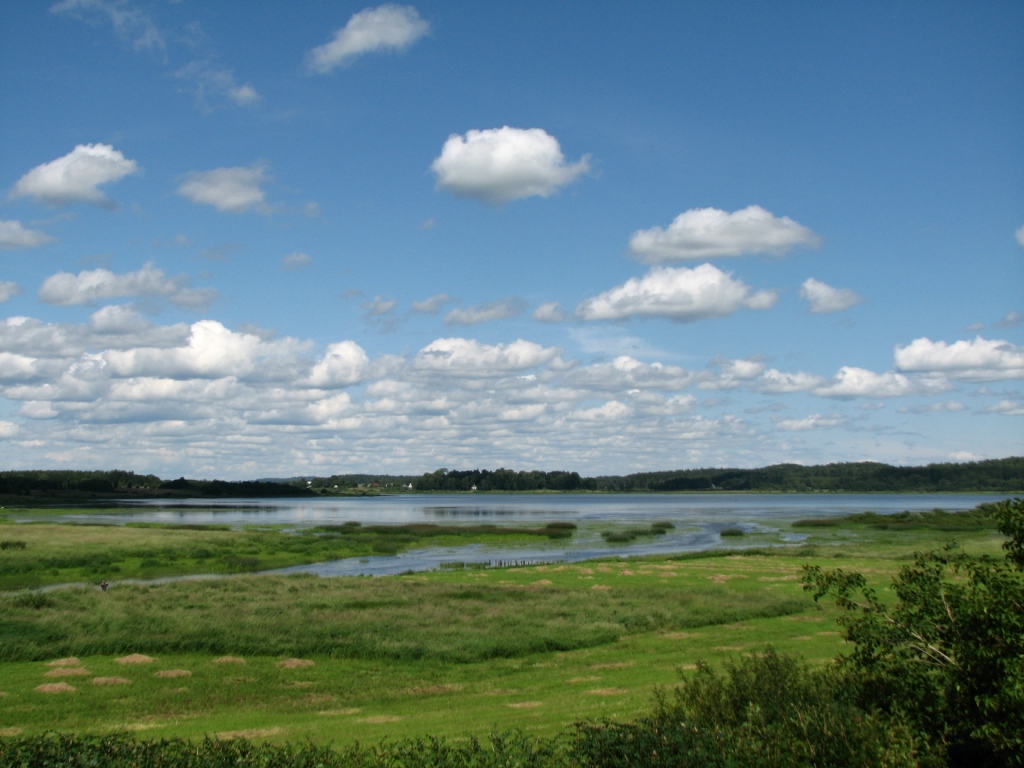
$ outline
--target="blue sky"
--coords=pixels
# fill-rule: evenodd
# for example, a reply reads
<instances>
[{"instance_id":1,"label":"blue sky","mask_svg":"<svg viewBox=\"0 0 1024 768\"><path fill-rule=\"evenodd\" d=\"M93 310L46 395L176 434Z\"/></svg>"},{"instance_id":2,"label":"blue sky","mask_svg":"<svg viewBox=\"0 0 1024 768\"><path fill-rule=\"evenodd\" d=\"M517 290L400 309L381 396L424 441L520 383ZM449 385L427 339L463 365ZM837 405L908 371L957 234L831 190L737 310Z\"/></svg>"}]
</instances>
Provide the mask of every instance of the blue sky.
<instances>
[{"instance_id":1,"label":"blue sky","mask_svg":"<svg viewBox=\"0 0 1024 768\"><path fill-rule=\"evenodd\" d=\"M704 3L517 2L393 4L76 0L43 3L14 0L0 9L0 463L6 468L123 468L169 476L239 478L369 471L402 473L454 468L572 469L588 474L689 467L875 460L904 465L1024 455L1024 8L1018 2Z\"/></svg>"}]
</instances>

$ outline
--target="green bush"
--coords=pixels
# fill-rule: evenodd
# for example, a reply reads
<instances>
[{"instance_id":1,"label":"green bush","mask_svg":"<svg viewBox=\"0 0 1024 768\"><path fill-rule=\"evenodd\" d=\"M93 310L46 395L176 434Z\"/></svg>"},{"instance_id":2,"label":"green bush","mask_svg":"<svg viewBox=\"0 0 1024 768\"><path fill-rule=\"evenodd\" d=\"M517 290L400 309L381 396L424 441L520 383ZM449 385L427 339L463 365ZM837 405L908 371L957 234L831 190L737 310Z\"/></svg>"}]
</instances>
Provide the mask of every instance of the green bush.
<instances>
[{"instance_id":1,"label":"green bush","mask_svg":"<svg viewBox=\"0 0 1024 768\"><path fill-rule=\"evenodd\" d=\"M918 749L909 730L897 723L876 717L856 706L851 689L837 668L813 669L771 650L718 671L701 664L694 676L683 680L670 697L660 694L653 715L631 723L602 722L577 725L572 751L578 764L600 768L623 766L677 767L776 766L886 766L915 765Z\"/></svg>"},{"instance_id":2,"label":"green bush","mask_svg":"<svg viewBox=\"0 0 1024 768\"><path fill-rule=\"evenodd\" d=\"M891 586L897 600L891 606L869 587L861 574L805 566L805 588L813 591L816 600L827 595L848 612L841 618L847 640L855 644L855 650L844 662L855 681L860 704L906 721L925 741L940 748L949 764L974 766L1024 766L1024 555L1024 501L1015 498L992 507L1000 532L1007 536L1005 558L971 557L952 544L942 551L918 554L913 563L900 569Z\"/></svg>"}]
</instances>

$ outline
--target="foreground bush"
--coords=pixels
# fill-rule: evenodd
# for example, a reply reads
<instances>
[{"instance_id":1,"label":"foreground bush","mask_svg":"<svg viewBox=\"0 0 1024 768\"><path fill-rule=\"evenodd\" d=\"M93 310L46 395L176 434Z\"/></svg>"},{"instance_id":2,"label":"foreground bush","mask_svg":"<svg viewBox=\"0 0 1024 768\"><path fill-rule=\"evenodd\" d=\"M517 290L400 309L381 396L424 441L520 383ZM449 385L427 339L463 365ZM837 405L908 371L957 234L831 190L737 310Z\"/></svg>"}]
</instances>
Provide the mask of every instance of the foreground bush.
<instances>
[{"instance_id":1,"label":"foreground bush","mask_svg":"<svg viewBox=\"0 0 1024 768\"><path fill-rule=\"evenodd\" d=\"M184 740L135 740L125 736L86 737L56 734L0 741L0 765L21 768L228 768L508 768L570 768L565 752L554 742L514 733L491 736L485 743L476 739L455 743L433 738L383 743L374 747L355 745L341 749L312 745L301 746L257 744L244 740L219 741L210 739L195 743Z\"/></svg>"},{"instance_id":2,"label":"foreground bush","mask_svg":"<svg viewBox=\"0 0 1024 768\"><path fill-rule=\"evenodd\" d=\"M1000 530L1007 538L1004 559L968 556L952 544L943 551L918 554L912 564L903 567L893 581L894 604L882 599L860 574L806 567L805 583L817 599L827 595L848 612L840 620L856 650L844 661L860 706L907 722L919 737L940 752L949 765L988 766L1024 766L1024 500L1016 499L992 506Z\"/></svg>"},{"instance_id":3,"label":"foreground bush","mask_svg":"<svg viewBox=\"0 0 1024 768\"><path fill-rule=\"evenodd\" d=\"M573 751L577 765L607 768L622 766L705 766L709 768L769 766L917 766L921 744L916 744L909 730L898 723L863 712L854 702L854 689L835 667L816 670L770 651L730 666L721 675L705 665L675 689L670 699L661 695L653 715L632 723L607 722L578 725Z\"/></svg>"}]
</instances>

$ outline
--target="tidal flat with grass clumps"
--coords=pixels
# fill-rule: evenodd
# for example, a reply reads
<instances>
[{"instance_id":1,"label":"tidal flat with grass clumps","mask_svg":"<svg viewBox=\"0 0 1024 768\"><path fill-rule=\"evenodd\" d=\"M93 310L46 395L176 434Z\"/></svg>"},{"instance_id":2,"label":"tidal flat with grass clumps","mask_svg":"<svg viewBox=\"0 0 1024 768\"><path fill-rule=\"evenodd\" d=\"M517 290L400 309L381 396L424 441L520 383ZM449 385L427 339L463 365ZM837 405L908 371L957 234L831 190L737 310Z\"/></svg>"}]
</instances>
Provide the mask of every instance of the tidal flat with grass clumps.
<instances>
[{"instance_id":1,"label":"tidal flat with grass clumps","mask_svg":"<svg viewBox=\"0 0 1024 768\"><path fill-rule=\"evenodd\" d=\"M818 666L846 650L834 607L814 602L800 585L805 564L859 569L886 600L888 579L919 550L943 543L950 537L927 526L886 530L845 522L837 527L811 527L803 545L508 567L464 567L386 577L323 578L310 575L233 575L213 580L139 584L116 582L105 592L92 585L0 594L0 738L27 739L54 729L71 734L252 741L270 744L373 744L384 738L467 739L514 729L535 739L558 739L580 722L631 721L649 714L656 690L690 677L702 662L717 668L736 659L758 658L769 646ZM248 532L37 525L26 528L54 533L70 557L93 548L94 536L182 535L179 547L207 545L218 534L246 537ZM970 552L997 555L1002 539L989 529L973 529L957 535ZM31 553L35 539L18 533Z\"/></svg>"}]
</instances>

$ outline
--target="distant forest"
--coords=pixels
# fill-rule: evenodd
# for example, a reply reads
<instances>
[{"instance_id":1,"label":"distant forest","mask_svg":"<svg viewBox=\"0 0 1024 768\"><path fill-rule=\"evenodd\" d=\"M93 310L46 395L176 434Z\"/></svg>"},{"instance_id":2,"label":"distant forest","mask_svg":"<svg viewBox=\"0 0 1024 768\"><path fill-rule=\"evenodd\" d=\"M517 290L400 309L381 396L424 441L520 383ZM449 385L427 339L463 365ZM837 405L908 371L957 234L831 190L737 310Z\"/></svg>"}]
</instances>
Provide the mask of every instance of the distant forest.
<instances>
[{"instance_id":1,"label":"distant forest","mask_svg":"<svg viewBox=\"0 0 1024 768\"><path fill-rule=\"evenodd\" d=\"M689 491L776 492L1015 492L1024 490L1024 456L978 462L934 464L917 467L900 467L874 462L842 463L814 466L783 464L757 469L712 468L639 473L622 476L581 477L577 472L516 472L510 469L459 471L441 469L411 481L416 491L469 491L475 486L477 491L540 491L671 492Z\"/></svg>"},{"instance_id":2,"label":"distant forest","mask_svg":"<svg viewBox=\"0 0 1024 768\"><path fill-rule=\"evenodd\" d=\"M585 477L571 471L451 470L444 468L423 475L341 474L324 477L302 477L234 482L180 478L167 481L155 476L119 470L105 471L47 470L0 472L0 495L128 495L149 496L172 495L208 497L273 497L327 495L363 490L373 492L618 492L984 492L1017 493L1024 491L1024 456L993 460L903 467L872 462L842 463L814 466L783 464L756 469L710 468Z\"/></svg>"}]
</instances>

